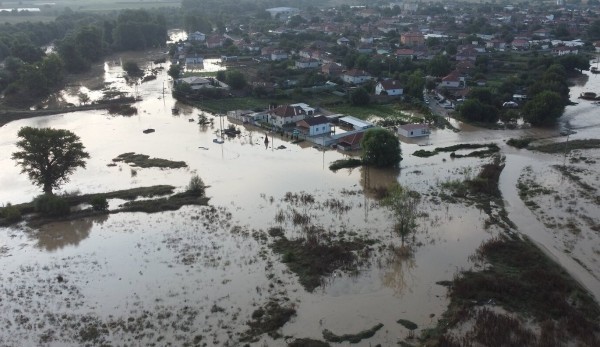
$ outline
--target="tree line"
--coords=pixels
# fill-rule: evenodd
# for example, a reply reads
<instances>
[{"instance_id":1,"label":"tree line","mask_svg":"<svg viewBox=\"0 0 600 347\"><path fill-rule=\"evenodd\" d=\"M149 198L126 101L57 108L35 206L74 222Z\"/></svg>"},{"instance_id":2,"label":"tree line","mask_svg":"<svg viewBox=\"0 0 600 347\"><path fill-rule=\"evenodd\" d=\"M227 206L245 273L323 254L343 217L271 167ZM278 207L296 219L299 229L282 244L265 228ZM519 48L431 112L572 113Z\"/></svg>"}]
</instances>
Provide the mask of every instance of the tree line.
<instances>
[{"instance_id":1,"label":"tree line","mask_svg":"<svg viewBox=\"0 0 600 347\"><path fill-rule=\"evenodd\" d=\"M99 61L108 53L129 50L141 50L165 45L167 38L167 19L162 13L140 10L125 10L115 14L101 15L66 12L50 23L25 23L0 25L0 58L4 59L4 69L0 71L0 89L5 93L5 101L10 104L20 106L44 97L62 86L66 73L79 73L89 70L92 63ZM54 42L54 52L47 54L41 47Z\"/></svg>"}]
</instances>

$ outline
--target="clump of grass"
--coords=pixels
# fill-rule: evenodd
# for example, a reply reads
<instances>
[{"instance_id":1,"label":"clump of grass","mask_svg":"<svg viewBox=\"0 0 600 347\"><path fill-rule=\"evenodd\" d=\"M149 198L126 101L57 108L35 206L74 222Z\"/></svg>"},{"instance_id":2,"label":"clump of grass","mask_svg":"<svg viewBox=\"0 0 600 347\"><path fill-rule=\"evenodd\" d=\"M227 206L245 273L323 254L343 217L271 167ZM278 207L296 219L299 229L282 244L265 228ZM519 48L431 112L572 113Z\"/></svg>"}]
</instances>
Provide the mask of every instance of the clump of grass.
<instances>
[{"instance_id":1,"label":"clump of grass","mask_svg":"<svg viewBox=\"0 0 600 347\"><path fill-rule=\"evenodd\" d=\"M274 338L279 338L280 336L277 332L277 330L284 326L296 313L296 310L292 307L287 307L281 306L279 302L271 300L263 307L259 308L252 313L252 320L247 323L250 327L250 329L243 333L240 341L245 342L257 342L259 336L265 333Z\"/></svg>"},{"instance_id":2,"label":"clump of grass","mask_svg":"<svg viewBox=\"0 0 600 347\"><path fill-rule=\"evenodd\" d=\"M203 181L198 175L194 175L190 180L186 191L190 193L191 194L199 196L204 196L205 192L206 186Z\"/></svg>"},{"instance_id":3,"label":"clump of grass","mask_svg":"<svg viewBox=\"0 0 600 347\"><path fill-rule=\"evenodd\" d=\"M520 149L522 149L528 147L529 145L533 140L532 138L522 138L518 139L512 138L508 140L507 140L506 144L513 147Z\"/></svg>"},{"instance_id":4,"label":"clump of grass","mask_svg":"<svg viewBox=\"0 0 600 347\"><path fill-rule=\"evenodd\" d=\"M125 162L132 165L142 168L158 167L159 168L180 168L187 167L186 163L182 161L173 161L165 159L157 158L151 158L147 155L141 154L137 154L133 152L128 152L120 155L113 159L113 162Z\"/></svg>"},{"instance_id":5,"label":"clump of grass","mask_svg":"<svg viewBox=\"0 0 600 347\"><path fill-rule=\"evenodd\" d=\"M497 237L483 243L478 249L472 259L490 264L482 272L466 271L454 279L450 288L451 307L441 322L445 329L464 321L477 311L477 306L492 302L520 315L531 318L545 326L544 340L556 335L546 322L549 320L554 321L562 328L569 341L591 346L600 345L600 308L590 295L558 265L549 258L531 242L515 237ZM531 337L515 325L514 321L505 317L497 317L487 313L475 315L479 326L473 334L465 336L467 342L477 341L486 345L507 345L502 343L507 337L505 331L499 332L495 329L501 325L520 336L518 345L530 345Z\"/></svg>"},{"instance_id":6,"label":"clump of grass","mask_svg":"<svg viewBox=\"0 0 600 347\"><path fill-rule=\"evenodd\" d=\"M351 159L340 159L335 161L330 164L329 169L334 172L340 169L345 168L355 168L360 166L364 163L361 161L363 160L350 158Z\"/></svg>"},{"instance_id":7,"label":"clump of grass","mask_svg":"<svg viewBox=\"0 0 600 347\"><path fill-rule=\"evenodd\" d=\"M318 340L316 340L308 338L298 338L300 339L296 339L288 344L288 347L328 347L332 346L329 343Z\"/></svg>"},{"instance_id":8,"label":"clump of grass","mask_svg":"<svg viewBox=\"0 0 600 347\"><path fill-rule=\"evenodd\" d=\"M384 326L381 322L369 329L364 330L356 334L345 334L340 336L335 334L329 330L325 329L322 333L325 340L329 342L334 342L338 343L342 342L347 341L351 343L357 343L364 339L370 338L380 329Z\"/></svg>"},{"instance_id":9,"label":"clump of grass","mask_svg":"<svg viewBox=\"0 0 600 347\"><path fill-rule=\"evenodd\" d=\"M414 329L415 331L418 327L419 326L415 323L409 320L404 319L400 319L396 321L398 322L397 323L409 330L409 337L411 337L411 339L414 335Z\"/></svg>"},{"instance_id":10,"label":"clump of grass","mask_svg":"<svg viewBox=\"0 0 600 347\"><path fill-rule=\"evenodd\" d=\"M420 149L422 150L418 150L413 153L414 156L426 158L426 157L430 157L435 155L439 153L435 151L431 151Z\"/></svg>"},{"instance_id":11,"label":"clump of grass","mask_svg":"<svg viewBox=\"0 0 600 347\"><path fill-rule=\"evenodd\" d=\"M5 206L5 207L0 210L0 217L4 218L6 222L6 223L10 224L15 223L21 220L22 216L21 212L19 208L9 203Z\"/></svg>"},{"instance_id":12,"label":"clump of grass","mask_svg":"<svg viewBox=\"0 0 600 347\"><path fill-rule=\"evenodd\" d=\"M442 152L451 152L451 158L476 157L482 158L487 157L495 153L499 152L500 148L494 143L489 143L487 144L459 144L451 146L445 147L436 147L433 151L421 150L417 150L412 154L419 157L430 157ZM478 149L480 148L487 148L486 150L476 151L463 155L454 153L459 150L474 149Z\"/></svg>"},{"instance_id":13,"label":"clump of grass","mask_svg":"<svg viewBox=\"0 0 600 347\"><path fill-rule=\"evenodd\" d=\"M581 149L591 149L600 148L600 139L583 139L579 140L573 140L566 142L559 142L541 145L530 147L529 149L538 151L546 153L561 153L568 152L572 150Z\"/></svg>"},{"instance_id":14,"label":"clump of grass","mask_svg":"<svg viewBox=\"0 0 600 347\"><path fill-rule=\"evenodd\" d=\"M289 240L283 236L275 241L271 246L274 251L282 256L282 260L288 267L293 272L299 277L299 281L307 291L311 292L316 288L321 285L322 278L329 275L338 269L348 269L354 266L358 259L357 252L363 252L368 254L368 246L371 242L362 240L346 241L336 241L324 239L320 242L316 241L316 232L312 231L306 239Z\"/></svg>"},{"instance_id":15,"label":"clump of grass","mask_svg":"<svg viewBox=\"0 0 600 347\"><path fill-rule=\"evenodd\" d=\"M133 106L126 104L113 104L109 105L108 110L109 114L113 115L118 114L118 115L131 116L137 114L138 112L137 108Z\"/></svg>"},{"instance_id":16,"label":"clump of grass","mask_svg":"<svg viewBox=\"0 0 600 347\"><path fill-rule=\"evenodd\" d=\"M187 192L183 192L167 198L152 199L146 200L138 200L126 202L119 211L124 212L138 212L153 213L165 211L173 211L177 210L183 206L192 205L204 206L208 205L209 198L204 197L200 197L195 194Z\"/></svg>"}]
</instances>

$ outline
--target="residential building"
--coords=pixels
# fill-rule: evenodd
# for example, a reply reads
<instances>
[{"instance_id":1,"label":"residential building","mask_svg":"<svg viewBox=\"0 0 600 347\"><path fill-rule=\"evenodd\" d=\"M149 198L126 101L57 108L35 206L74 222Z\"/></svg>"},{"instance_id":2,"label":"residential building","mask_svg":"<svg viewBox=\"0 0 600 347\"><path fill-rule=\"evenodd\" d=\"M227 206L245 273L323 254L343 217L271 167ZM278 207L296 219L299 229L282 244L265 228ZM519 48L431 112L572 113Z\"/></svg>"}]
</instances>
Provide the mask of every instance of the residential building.
<instances>
[{"instance_id":1,"label":"residential building","mask_svg":"<svg viewBox=\"0 0 600 347\"><path fill-rule=\"evenodd\" d=\"M321 115L319 116L306 118L297 122L296 121L296 125L302 133L308 136L316 136L330 134L331 132L331 126L328 119L325 116Z\"/></svg>"},{"instance_id":2,"label":"residential building","mask_svg":"<svg viewBox=\"0 0 600 347\"><path fill-rule=\"evenodd\" d=\"M269 123L281 128L287 125L294 124L299 121L307 117L307 116L303 109L300 106L282 105L275 108L271 109L267 111L268 119Z\"/></svg>"},{"instance_id":3,"label":"residential building","mask_svg":"<svg viewBox=\"0 0 600 347\"><path fill-rule=\"evenodd\" d=\"M188 40L193 41L197 41L201 42L205 41L206 37L206 35L198 31L191 33L188 36Z\"/></svg>"},{"instance_id":4,"label":"residential building","mask_svg":"<svg viewBox=\"0 0 600 347\"><path fill-rule=\"evenodd\" d=\"M372 79L371 75L365 71L356 69L353 69L342 73L341 77L344 82L348 83L357 84L361 84L366 82Z\"/></svg>"},{"instance_id":5,"label":"residential building","mask_svg":"<svg viewBox=\"0 0 600 347\"><path fill-rule=\"evenodd\" d=\"M405 137L410 138L415 137L428 136L430 135L430 131L428 125L424 124L405 124L398 127L398 134Z\"/></svg>"},{"instance_id":6,"label":"residential building","mask_svg":"<svg viewBox=\"0 0 600 347\"><path fill-rule=\"evenodd\" d=\"M184 78L180 78L175 81L176 84L180 84L182 83L189 84L191 88L191 89L196 90L203 88L209 87L212 85L211 80L205 78L199 77L188 77Z\"/></svg>"},{"instance_id":7,"label":"residential building","mask_svg":"<svg viewBox=\"0 0 600 347\"><path fill-rule=\"evenodd\" d=\"M439 86L439 87L446 88L461 88L465 86L465 78L461 75L459 71L455 70L449 74L443 78L442 77L442 81Z\"/></svg>"},{"instance_id":8,"label":"residential building","mask_svg":"<svg viewBox=\"0 0 600 347\"><path fill-rule=\"evenodd\" d=\"M336 77L342 74L343 70L343 68L340 64L336 63L328 63L323 65L322 64L321 71L322 73L329 76Z\"/></svg>"},{"instance_id":9,"label":"residential building","mask_svg":"<svg viewBox=\"0 0 600 347\"><path fill-rule=\"evenodd\" d=\"M301 11L297 8L289 7L276 7L274 8L270 8L265 11L269 12L272 18L278 18L283 20L288 18L299 13Z\"/></svg>"},{"instance_id":10,"label":"residential building","mask_svg":"<svg viewBox=\"0 0 600 347\"><path fill-rule=\"evenodd\" d=\"M398 80L385 80L377 83L375 90L375 94L378 95L399 96L403 94L403 88Z\"/></svg>"},{"instance_id":11,"label":"residential building","mask_svg":"<svg viewBox=\"0 0 600 347\"><path fill-rule=\"evenodd\" d=\"M425 40L424 36L422 33L418 32L408 32L401 34L400 40L401 39L402 44L410 46L419 46L424 44Z\"/></svg>"},{"instance_id":12,"label":"residential building","mask_svg":"<svg viewBox=\"0 0 600 347\"><path fill-rule=\"evenodd\" d=\"M301 59L295 62L295 67L299 69L318 68L319 66L319 61L315 59Z\"/></svg>"}]
</instances>

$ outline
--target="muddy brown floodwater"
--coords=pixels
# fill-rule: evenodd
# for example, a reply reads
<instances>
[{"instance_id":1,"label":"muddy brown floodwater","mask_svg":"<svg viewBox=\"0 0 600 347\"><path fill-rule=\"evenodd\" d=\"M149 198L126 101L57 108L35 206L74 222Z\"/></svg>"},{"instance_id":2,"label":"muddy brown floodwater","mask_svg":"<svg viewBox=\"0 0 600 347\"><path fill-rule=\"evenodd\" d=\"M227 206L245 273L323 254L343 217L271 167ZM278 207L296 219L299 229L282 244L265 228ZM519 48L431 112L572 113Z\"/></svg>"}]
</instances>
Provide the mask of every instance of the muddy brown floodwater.
<instances>
[{"instance_id":1,"label":"muddy brown floodwater","mask_svg":"<svg viewBox=\"0 0 600 347\"><path fill-rule=\"evenodd\" d=\"M446 181L475 176L481 164L489 159L451 159L447 152L426 159L410 155L416 150L467 142L497 142L508 159L500 184L510 216L522 232L530 236L563 265L598 298L600 291L597 269L598 234L584 230L586 242L572 242L569 253L564 252L564 238L555 237L539 216L528 210L518 196L516 184L528 165L539 175L564 159L559 155L545 155L505 147L503 139L522 136L557 137L559 129L497 131L469 128L459 133L435 130L429 138L401 145L404 155L401 170L387 171L356 169L330 172L328 163L346 156L341 153L300 147L275 137L265 149L262 131L241 126L241 134L220 144L213 143L216 127L196 124L200 110L176 103L171 97L166 63L156 79L134 87L126 84L122 77L122 68L111 61L104 63L103 87L140 95L137 116L112 116L102 111L89 111L15 121L0 128L0 203L27 202L40 193L9 159L22 126L65 128L78 134L91 156L86 169L79 169L62 189L66 192L92 193L159 184L172 184L182 191L193 174L198 174L208 186L209 207L185 207L177 211L153 214L127 213L49 224L35 230L23 225L0 229L0 345L75 345L105 342L148 345L184 344L237 346L254 311L274 299L296 309L296 314L280 330L281 335L322 340L325 328L339 335L356 333L381 323L385 326L359 345L394 345L406 338L409 332L395 321L403 318L417 323L420 329L434 326L447 305L446 288L435 282L452 279L460 270L472 267L468 258L480 243L501 231L493 225L485 229L486 214L473 206L445 202L428 195ZM280 225L289 239L302 234L301 228L288 221L276 220L277 213L299 209L311 218L311 223L327 230L378 240L369 259L353 272L337 271L312 292L307 292L269 246L272 240L265 230ZM411 257L399 257L386 246L401 242L392 232L391 216L379 205L370 188L391 185L397 181L424 195ZM561 125L577 129L572 138L597 137L600 120L594 116L598 106L585 102L568 108ZM187 163L187 169L133 169L125 163L108 166L112 159L124 152L134 152ZM284 199L287 192L311 194L316 202L296 207ZM284 339L275 339L265 334L254 345L285 346ZM573 87L572 94L591 86L598 90L598 76L590 76L586 85ZM323 208L325 201L337 199L347 208L342 211ZM69 90L60 96L75 103L78 91ZM88 92L93 100L101 96L102 90ZM178 116L170 112L175 106L181 110ZM155 133L143 134L146 128L156 129ZM577 206L587 206L591 203L582 200ZM580 250L585 255L573 260ZM599 157L597 152L584 155Z\"/></svg>"}]
</instances>

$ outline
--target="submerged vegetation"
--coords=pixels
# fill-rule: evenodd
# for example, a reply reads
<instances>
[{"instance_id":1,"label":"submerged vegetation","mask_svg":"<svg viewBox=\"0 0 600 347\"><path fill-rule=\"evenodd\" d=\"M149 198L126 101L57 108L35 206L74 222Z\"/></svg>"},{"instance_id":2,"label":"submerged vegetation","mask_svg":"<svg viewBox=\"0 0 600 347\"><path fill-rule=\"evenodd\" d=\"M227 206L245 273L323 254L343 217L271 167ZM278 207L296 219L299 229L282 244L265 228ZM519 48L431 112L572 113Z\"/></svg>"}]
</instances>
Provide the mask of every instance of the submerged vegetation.
<instances>
[{"instance_id":1,"label":"submerged vegetation","mask_svg":"<svg viewBox=\"0 0 600 347\"><path fill-rule=\"evenodd\" d=\"M265 333L274 338L279 338L282 336L276 332L277 330L284 326L297 311L291 306L282 306L277 300L271 300L263 307L256 309L252 314L252 320L247 322L250 329L243 333L240 341L245 342L257 342L260 335Z\"/></svg>"},{"instance_id":2,"label":"submerged vegetation","mask_svg":"<svg viewBox=\"0 0 600 347\"><path fill-rule=\"evenodd\" d=\"M489 264L480 271L464 271L450 283L450 307L438 325L438 330L429 330L423 335L427 339L438 333L437 339L440 345L445 341L463 341L469 344L476 342L496 344L504 339L514 339L512 345L535 345L544 346L559 345L563 340L574 341L589 346L600 345L600 308L591 296L559 266L550 259L530 241L516 236L500 236L492 239L482 244L472 258L483 264ZM497 305L509 311L526 317L530 316L541 328L539 335L509 314L491 313L482 309L489 305ZM473 333L467 333L462 337L447 332L447 328L465 324L470 320L474 322Z\"/></svg>"},{"instance_id":3,"label":"submerged vegetation","mask_svg":"<svg viewBox=\"0 0 600 347\"><path fill-rule=\"evenodd\" d=\"M343 159L337 160L331 163L329 167L330 170L335 172L336 171L340 169L347 168L355 168L363 165L363 160L352 158L349 159Z\"/></svg>"},{"instance_id":4,"label":"submerged vegetation","mask_svg":"<svg viewBox=\"0 0 600 347\"><path fill-rule=\"evenodd\" d=\"M323 336L326 341L339 343L347 341L351 343L359 343L361 340L369 338L375 335L376 332L384 326L383 324L379 323L369 329L360 332L355 334L351 334L337 335L326 328L323 332Z\"/></svg>"},{"instance_id":5,"label":"submerged vegetation","mask_svg":"<svg viewBox=\"0 0 600 347\"><path fill-rule=\"evenodd\" d=\"M600 139L585 139L581 140L573 140L562 142L558 142L541 145L533 146L529 147L529 149L538 151L546 153L567 153L573 150L582 149L591 149L600 148Z\"/></svg>"},{"instance_id":6,"label":"submerged vegetation","mask_svg":"<svg viewBox=\"0 0 600 347\"><path fill-rule=\"evenodd\" d=\"M124 162L136 167L147 168L153 167L162 168L180 168L187 167L186 163L182 161L173 161L165 159L157 158L151 158L147 155L141 154L137 154L133 152L128 152L122 154L118 156L111 161L116 162Z\"/></svg>"},{"instance_id":7,"label":"submerged vegetation","mask_svg":"<svg viewBox=\"0 0 600 347\"><path fill-rule=\"evenodd\" d=\"M337 270L351 270L357 267L357 263L363 258L367 257L369 253L369 245L373 242L367 240L357 239L350 241L332 239L322 230L312 230L310 237L290 240L283 236L274 241L271 246L274 251L281 255L281 261L287 265L289 269L297 275L300 282L307 291L311 292L322 284L323 278L330 275Z\"/></svg>"},{"instance_id":8,"label":"submerged vegetation","mask_svg":"<svg viewBox=\"0 0 600 347\"><path fill-rule=\"evenodd\" d=\"M482 158L487 157L495 153L499 152L499 147L494 143L490 143L486 144L461 144L445 147L440 147L436 148L432 151L422 150L418 150L413 153L414 156L426 158L436 155L442 152L451 152L450 156L453 158L472 157L477 157ZM481 148L487 148L486 150L474 151L467 154L457 154L454 152L461 150L478 149Z\"/></svg>"}]
</instances>

